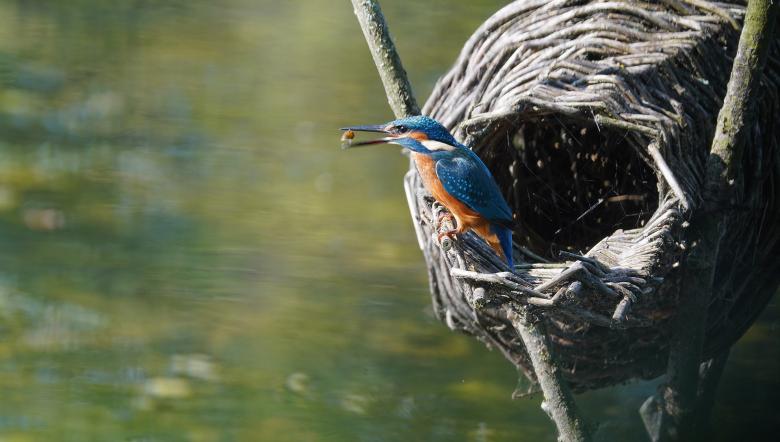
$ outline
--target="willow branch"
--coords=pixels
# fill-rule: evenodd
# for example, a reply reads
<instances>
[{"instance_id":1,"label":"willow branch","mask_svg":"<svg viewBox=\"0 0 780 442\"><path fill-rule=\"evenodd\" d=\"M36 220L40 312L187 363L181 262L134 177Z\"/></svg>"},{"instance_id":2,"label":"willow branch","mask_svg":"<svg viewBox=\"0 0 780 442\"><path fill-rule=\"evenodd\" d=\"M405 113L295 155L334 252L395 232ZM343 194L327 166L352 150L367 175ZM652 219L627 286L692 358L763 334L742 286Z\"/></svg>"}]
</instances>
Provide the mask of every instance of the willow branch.
<instances>
[{"instance_id":1,"label":"willow branch","mask_svg":"<svg viewBox=\"0 0 780 442\"><path fill-rule=\"evenodd\" d=\"M716 129L707 166L707 178L705 188L705 204L709 210L721 210L730 203L743 179L742 160L749 133L753 128L757 110L756 99L759 91L760 79L772 39L778 10L778 0L750 0L746 13L745 19L725 98L719 114Z\"/></svg>"},{"instance_id":2,"label":"willow branch","mask_svg":"<svg viewBox=\"0 0 780 442\"><path fill-rule=\"evenodd\" d=\"M413 92L400 58L390 35L388 26L377 0L352 0L354 12L357 17L382 81L390 107L397 118L421 114L414 96Z\"/></svg>"},{"instance_id":3,"label":"willow branch","mask_svg":"<svg viewBox=\"0 0 780 442\"><path fill-rule=\"evenodd\" d=\"M553 356L550 351L550 346L542 324L531 321L525 308L519 306L516 310L507 312L508 318L520 336L531 360L534 371L544 396L542 407L554 422L559 432L559 441L570 442L585 442L591 440L586 428L584 421L579 415L574 398L565 379L563 379L560 368L557 367Z\"/></svg>"}]
</instances>

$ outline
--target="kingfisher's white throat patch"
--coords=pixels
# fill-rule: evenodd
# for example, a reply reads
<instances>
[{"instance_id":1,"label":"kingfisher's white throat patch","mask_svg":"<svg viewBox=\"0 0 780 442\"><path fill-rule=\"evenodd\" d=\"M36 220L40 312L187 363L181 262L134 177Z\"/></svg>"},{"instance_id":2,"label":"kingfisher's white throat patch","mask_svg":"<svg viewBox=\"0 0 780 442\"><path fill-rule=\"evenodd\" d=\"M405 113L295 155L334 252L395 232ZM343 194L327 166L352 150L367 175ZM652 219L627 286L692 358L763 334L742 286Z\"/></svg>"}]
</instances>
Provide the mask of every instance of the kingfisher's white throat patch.
<instances>
[{"instance_id":1,"label":"kingfisher's white throat patch","mask_svg":"<svg viewBox=\"0 0 780 442\"><path fill-rule=\"evenodd\" d=\"M434 151L451 151L455 149L455 147L448 144L437 141L431 140L423 140L419 142L429 150Z\"/></svg>"}]
</instances>

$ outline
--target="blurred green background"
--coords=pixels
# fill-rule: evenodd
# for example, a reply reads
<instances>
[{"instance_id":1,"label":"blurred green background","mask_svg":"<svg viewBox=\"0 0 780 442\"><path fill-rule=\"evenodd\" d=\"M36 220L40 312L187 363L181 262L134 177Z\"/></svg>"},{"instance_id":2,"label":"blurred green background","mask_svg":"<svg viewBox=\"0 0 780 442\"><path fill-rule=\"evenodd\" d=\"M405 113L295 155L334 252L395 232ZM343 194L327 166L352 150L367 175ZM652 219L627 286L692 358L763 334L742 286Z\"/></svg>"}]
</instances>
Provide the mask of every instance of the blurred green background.
<instances>
[{"instance_id":1,"label":"blurred green background","mask_svg":"<svg viewBox=\"0 0 780 442\"><path fill-rule=\"evenodd\" d=\"M348 1L192 0L80 0L0 1L0 441L554 441L555 432L535 397L511 401L517 374L500 355L436 322L430 310L425 268L408 217L400 181L408 162L393 148L341 152L337 127L392 119L381 86ZM780 391L777 305L775 301L732 352L715 408L716 441L778 432ZM384 8L418 97L424 98L455 58L464 40L504 1L440 0L425 2L385 1ZM590 420L599 424L599 440L645 440L637 409L657 383L641 382L582 395L579 402Z\"/></svg>"}]
</instances>

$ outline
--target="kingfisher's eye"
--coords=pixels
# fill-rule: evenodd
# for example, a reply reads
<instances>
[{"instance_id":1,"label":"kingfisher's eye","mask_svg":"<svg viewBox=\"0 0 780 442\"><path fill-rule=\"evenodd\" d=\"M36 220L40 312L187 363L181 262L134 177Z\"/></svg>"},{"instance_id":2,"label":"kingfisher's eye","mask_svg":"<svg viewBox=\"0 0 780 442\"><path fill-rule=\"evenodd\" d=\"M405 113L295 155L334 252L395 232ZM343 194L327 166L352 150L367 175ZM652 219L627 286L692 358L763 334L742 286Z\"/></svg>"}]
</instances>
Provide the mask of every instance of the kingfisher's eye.
<instances>
[{"instance_id":1,"label":"kingfisher's eye","mask_svg":"<svg viewBox=\"0 0 780 442\"><path fill-rule=\"evenodd\" d=\"M400 125L394 127L394 131L392 131L399 134L404 133L409 131L409 130L406 126Z\"/></svg>"}]
</instances>

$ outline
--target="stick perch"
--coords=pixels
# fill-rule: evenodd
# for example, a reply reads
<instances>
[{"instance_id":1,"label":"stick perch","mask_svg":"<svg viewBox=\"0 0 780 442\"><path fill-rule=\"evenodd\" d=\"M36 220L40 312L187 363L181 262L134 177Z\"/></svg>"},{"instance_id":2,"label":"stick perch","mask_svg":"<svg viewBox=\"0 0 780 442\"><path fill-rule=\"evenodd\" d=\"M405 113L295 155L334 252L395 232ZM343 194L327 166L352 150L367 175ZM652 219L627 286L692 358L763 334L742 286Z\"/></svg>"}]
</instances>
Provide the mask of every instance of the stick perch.
<instances>
[{"instance_id":1,"label":"stick perch","mask_svg":"<svg viewBox=\"0 0 780 442\"><path fill-rule=\"evenodd\" d=\"M520 306L516 311L509 311L507 315L513 326L519 333L530 358L544 396L543 409L555 423L559 432L559 440L567 442L585 442L591 440L583 420L578 413L573 396L561 374L550 351L546 336L542 325L531 321L525 308Z\"/></svg>"},{"instance_id":2,"label":"stick perch","mask_svg":"<svg viewBox=\"0 0 780 442\"><path fill-rule=\"evenodd\" d=\"M390 35L389 30L378 2L374 0L352 0L354 12L357 17L384 86L389 105L397 118L407 117L420 114L420 109L416 101L410 84L400 58Z\"/></svg>"}]
</instances>

